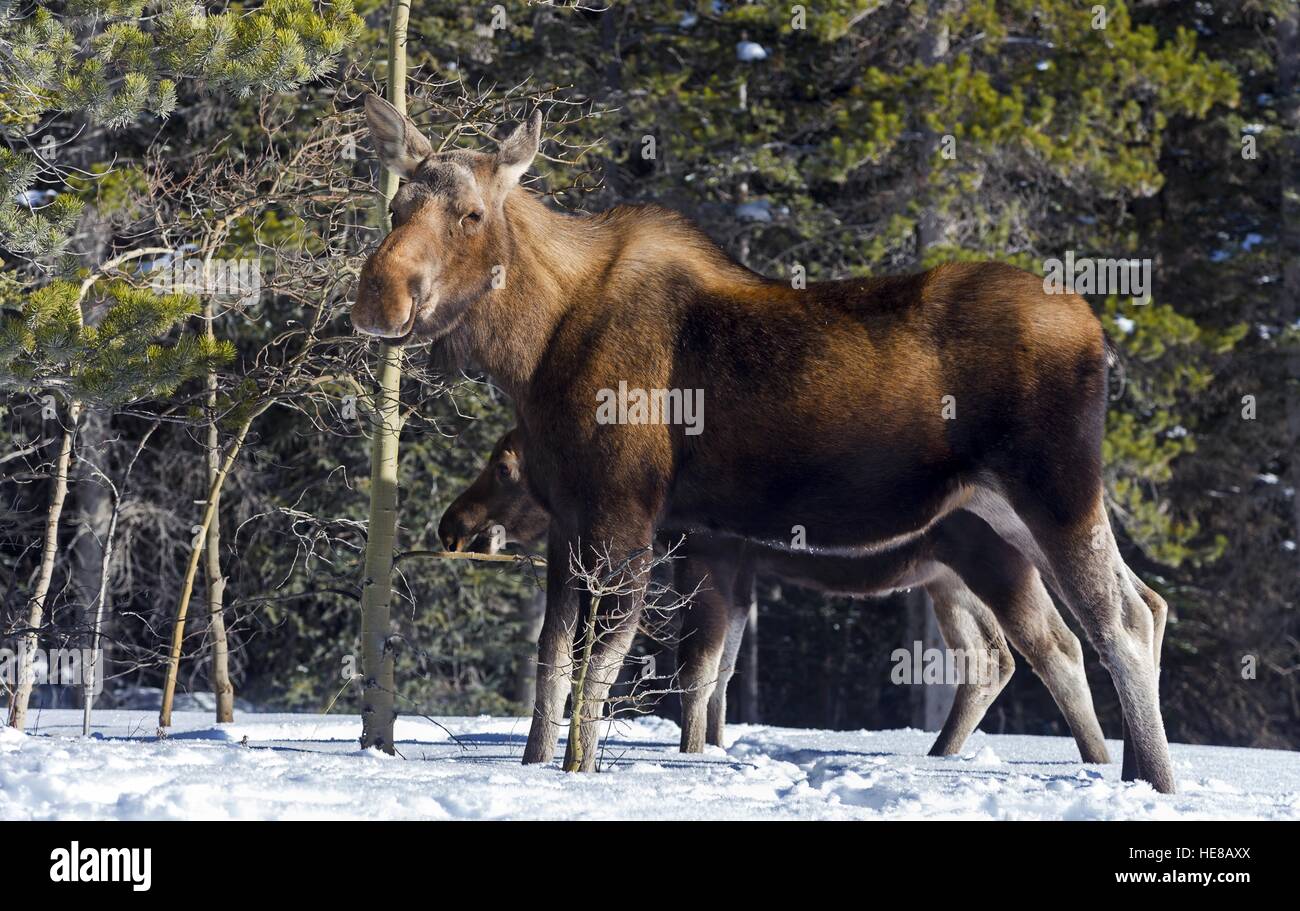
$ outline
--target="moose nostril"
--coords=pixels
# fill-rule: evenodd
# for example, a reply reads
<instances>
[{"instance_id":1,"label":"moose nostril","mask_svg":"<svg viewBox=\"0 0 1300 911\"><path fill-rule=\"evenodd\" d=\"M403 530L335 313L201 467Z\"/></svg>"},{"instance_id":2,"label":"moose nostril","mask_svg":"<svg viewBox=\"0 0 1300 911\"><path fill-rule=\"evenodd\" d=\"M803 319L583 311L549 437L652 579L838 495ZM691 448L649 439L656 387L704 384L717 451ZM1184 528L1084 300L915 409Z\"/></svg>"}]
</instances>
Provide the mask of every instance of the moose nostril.
<instances>
[{"instance_id":1,"label":"moose nostril","mask_svg":"<svg viewBox=\"0 0 1300 911\"><path fill-rule=\"evenodd\" d=\"M455 552L463 550L465 538L459 533L449 528L439 530L439 537L446 551Z\"/></svg>"},{"instance_id":2,"label":"moose nostril","mask_svg":"<svg viewBox=\"0 0 1300 911\"><path fill-rule=\"evenodd\" d=\"M408 290L412 303L412 307L417 308L428 297L429 291L429 284L423 276L420 276L409 279L408 284Z\"/></svg>"}]
</instances>

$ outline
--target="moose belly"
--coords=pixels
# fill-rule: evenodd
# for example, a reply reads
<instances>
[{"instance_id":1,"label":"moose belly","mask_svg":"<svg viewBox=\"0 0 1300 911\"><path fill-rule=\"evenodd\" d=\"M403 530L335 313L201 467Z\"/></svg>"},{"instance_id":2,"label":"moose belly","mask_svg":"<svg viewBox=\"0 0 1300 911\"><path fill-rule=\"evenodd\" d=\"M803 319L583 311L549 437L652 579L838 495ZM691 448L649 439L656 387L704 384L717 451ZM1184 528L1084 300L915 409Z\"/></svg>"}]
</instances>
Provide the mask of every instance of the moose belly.
<instances>
[{"instance_id":1,"label":"moose belly","mask_svg":"<svg viewBox=\"0 0 1300 911\"><path fill-rule=\"evenodd\" d=\"M690 458L683 460L667 509L668 525L741 536L777 547L801 547L849 555L887 549L923 533L929 526L957 507L969 493L958 466L952 461L931 462L903 457L897 453L815 449L787 439L776 446L733 451L724 458Z\"/></svg>"}]
</instances>

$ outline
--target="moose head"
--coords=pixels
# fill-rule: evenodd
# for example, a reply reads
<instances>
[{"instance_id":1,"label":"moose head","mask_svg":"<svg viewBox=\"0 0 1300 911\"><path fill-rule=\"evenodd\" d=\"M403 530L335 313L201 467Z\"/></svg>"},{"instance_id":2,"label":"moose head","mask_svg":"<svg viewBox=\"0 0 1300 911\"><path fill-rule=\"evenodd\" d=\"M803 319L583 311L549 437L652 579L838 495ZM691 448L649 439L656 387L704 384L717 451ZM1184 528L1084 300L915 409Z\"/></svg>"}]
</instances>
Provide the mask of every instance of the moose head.
<instances>
[{"instance_id":1,"label":"moose head","mask_svg":"<svg viewBox=\"0 0 1300 911\"><path fill-rule=\"evenodd\" d=\"M368 259L361 272L351 321L359 332L399 342L412 338L437 338L452 329L475 301L493 289L494 279L508 266L509 250L504 201L534 159L540 143L541 116L539 111L502 141L495 153L460 150L438 152L409 118L378 96L368 95L365 104L366 120L383 166L406 180L390 203L392 230Z\"/></svg>"},{"instance_id":2,"label":"moose head","mask_svg":"<svg viewBox=\"0 0 1300 911\"><path fill-rule=\"evenodd\" d=\"M531 550L544 542L550 517L529 492L524 473L523 453L517 429L513 429L498 441L486 463L472 484L455 499L442 516L438 528L439 537L447 550L495 553L507 543L518 543Z\"/></svg>"}]
</instances>

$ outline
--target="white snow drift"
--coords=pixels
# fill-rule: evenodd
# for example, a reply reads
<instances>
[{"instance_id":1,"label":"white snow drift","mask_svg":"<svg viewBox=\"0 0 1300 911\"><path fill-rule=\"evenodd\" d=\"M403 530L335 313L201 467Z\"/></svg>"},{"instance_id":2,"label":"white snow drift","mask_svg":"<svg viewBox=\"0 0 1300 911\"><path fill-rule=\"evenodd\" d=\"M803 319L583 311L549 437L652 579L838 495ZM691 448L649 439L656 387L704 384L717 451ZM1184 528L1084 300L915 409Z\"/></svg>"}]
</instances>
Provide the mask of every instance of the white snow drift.
<instances>
[{"instance_id":1,"label":"white snow drift","mask_svg":"<svg viewBox=\"0 0 1300 911\"><path fill-rule=\"evenodd\" d=\"M924 756L934 735L912 730L837 732L736 725L730 731L730 747L694 757L677 753L677 726L655 718L617 724L607 733L601 775L567 775L555 765L528 768L519 764L528 724L521 718L439 718L460 743L428 720L402 718L397 725L401 759L358 749L359 720L346 716L244 714L233 724L213 725L206 713L179 713L171 737L157 741L152 712L97 712L94 736L81 739L79 711L34 712L28 734L0 729L0 819L426 818L431 819L865 819L904 818L1049 819L1300 818L1300 755L1288 752L1173 744L1172 749L1180 794L1162 797L1144 783L1121 783L1118 766L1083 766L1069 738L974 734L963 757L934 759ZM1119 759L1120 744L1111 742L1112 756Z\"/></svg>"}]
</instances>

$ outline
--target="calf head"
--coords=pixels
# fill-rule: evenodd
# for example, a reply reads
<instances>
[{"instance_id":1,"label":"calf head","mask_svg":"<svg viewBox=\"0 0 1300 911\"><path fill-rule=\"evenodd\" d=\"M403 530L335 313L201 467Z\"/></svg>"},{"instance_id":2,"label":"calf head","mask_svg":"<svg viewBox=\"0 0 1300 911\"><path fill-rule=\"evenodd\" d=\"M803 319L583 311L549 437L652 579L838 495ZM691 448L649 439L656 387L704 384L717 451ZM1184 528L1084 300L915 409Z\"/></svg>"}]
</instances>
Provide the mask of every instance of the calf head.
<instances>
[{"instance_id":1,"label":"calf head","mask_svg":"<svg viewBox=\"0 0 1300 911\"><path fill-rule=\"evenodd\" d=\"M524 462L517 429L513 429L498 441L485 465L470 486L457 497L441 517L438 530L439 538L447 550L495 553L507 543L517 543L532 550L544 541L549 524L549 516L529 491L524 476Z\"/></svg>"},{"instance_id":2,"label":"calf head","mask_svg":"<svg viewBox=\"0 0 1300 911\"><path fill-rule=\"evenodd\" d=\"M383 166L406 180L389 203L392 229L363 266L351 317L357 331L400 342L412 337L435 338L453 329L469 307L494 287L494 279L506 270L509 249L504 201L535 157L540 139L541 117L539 112L502 142L495 153L460 150L437 152L409 118L378 96L368 95L365 104L366 119Z\"/></svg>"}]
</instances>

